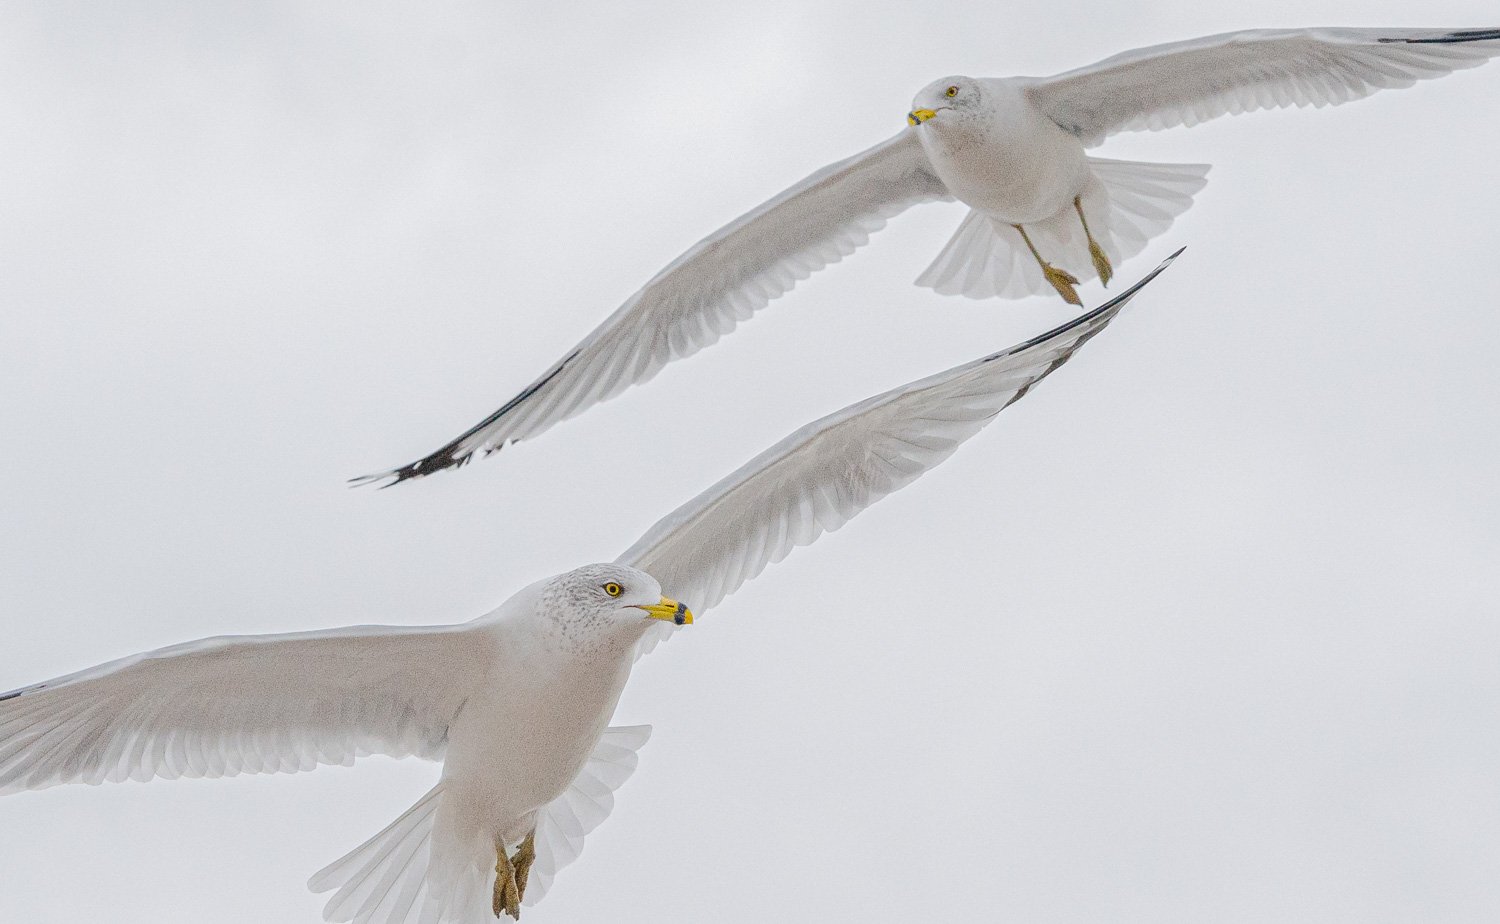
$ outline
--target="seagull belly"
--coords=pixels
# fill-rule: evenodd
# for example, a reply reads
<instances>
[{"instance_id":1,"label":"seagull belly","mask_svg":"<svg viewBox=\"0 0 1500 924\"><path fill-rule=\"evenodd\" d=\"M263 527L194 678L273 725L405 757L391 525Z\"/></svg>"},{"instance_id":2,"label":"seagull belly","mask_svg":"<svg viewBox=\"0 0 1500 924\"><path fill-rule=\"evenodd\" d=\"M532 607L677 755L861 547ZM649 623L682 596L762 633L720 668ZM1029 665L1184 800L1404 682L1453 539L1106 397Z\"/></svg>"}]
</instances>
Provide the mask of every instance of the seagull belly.
<instances>
[{"instance_id":1,"label":"seagull belly","mask_svg":"<svg viewBox=\"0 0 1500 924\"><path fill-rule=\"evenodd\" d=\"M614 711L629 671L630 659L626 657L613 664L555 664L552 671L533 663L509 675L518 682L502 683L470 699L452 726L443 774L445 791L459 794L491 837L516 842L530 830L536 811L561 795L578 775Z\"/></svg>"},{"instance_id":2,"label":"seagull belly","mask_svg":"<svg viewBox=\"0 0 1500 924\"><path fill-rule=\"evenodd\" d=\"M922 136L932 167L956 199L1003 222L1025 224L1047 219L1071 207L1074 198L1083 192L1091 176L1082 142L1036 109L1017 88L1007 87L990 89L991 111L982 119L945 129L937 118L921 127L937 129Z\"/></svg>"}]
</instances>

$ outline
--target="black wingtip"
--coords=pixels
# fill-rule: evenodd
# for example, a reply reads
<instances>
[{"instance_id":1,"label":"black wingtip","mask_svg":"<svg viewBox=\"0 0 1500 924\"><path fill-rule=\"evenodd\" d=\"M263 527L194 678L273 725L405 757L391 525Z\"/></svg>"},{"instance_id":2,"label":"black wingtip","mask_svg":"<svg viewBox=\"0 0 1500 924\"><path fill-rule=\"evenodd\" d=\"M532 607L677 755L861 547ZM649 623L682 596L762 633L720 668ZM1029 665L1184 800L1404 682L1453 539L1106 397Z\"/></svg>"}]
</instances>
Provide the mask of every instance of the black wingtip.
<instances>
[{"instance_id":1,"label":"black wingtip","mask_svg":"<svg viewBox=\"0 0 1500 924\"><path fill-rule=\"evenodd\" d=\"M1097 315L1117 306L1121 306L1168 268L1188 247L1182 246L1168 256L1160 263L1136 282L1107 302L1083 317Z\"/></svg>"},{"instance_id":2,"label":"black wingtip","mask_svg":"<svg viewBox=\"0 0 1500 924\"><path fill-rule=\"evenodd\" d=\"M351 489L374 485L377 490L383 490L406 481L424 477L439 471L462 467L473 459L473 452L456 455L449 449L444 449L432 455L395 469L348 479L347 484Z\"/></svg>"},{"instance_id":3,"label":"black wingtip","mask_svg":"<svg viewBox=\"0 0 1500 924\"><path fill-rule=\"evenodd\" d=\"M518 441L519 437L506 438L487 446L482 446L460 451L461 447L473 437L511 412L535 394L560 374L581 352L580 347L561 360L553 370L514 397L488 417L445 446L428 456L402 467L380 473L349 479L349 487L354 488L382 482L377 488L383 489L446 469L462 467L472 461L477 451L487 456L509 444Z\"/></svg>"},{"instance_id":4,"label":"black wingtip","mask_svg":"<svg viewBox=\"0 0 1500 924\"><path fill-rule=\"evenodd\" d=\"M1109 312L1119 310L1144 287L1169 267L1186 249L1187 249L1185 245L1164 259L1160 264L1129 287L1106 302L1048 331L1018 345L986 357L981 361L986 363L1019 353L1076 329Z\"/></svg>"},{"instance_id":5,"label":"black wingtip","mask_svg":"<svg viewBox=\"0 0 1500 924\"><path fill-rule=\"evenodd\" d=\"M1430 44L1462 44L1481 41L1500 40L1500 27L1479 29L1459 30L1425 38L1411 38L1395 37L1378 39L1379 43Z\"/></svg>"},{"instance_id":6,"label":"black wingtip","mask_svg":"<svg viewBox=\"0 0 1500 924\"><path fill-rule=\"evenodd\" d=\"M396 477L396 471L388 471L377 474L369 474L346 479L346 486L351 489L361 488L370 485L375 485L377 490L387 487L395 480L385 484L379 483Z\"/></svg>"}]
</instances>

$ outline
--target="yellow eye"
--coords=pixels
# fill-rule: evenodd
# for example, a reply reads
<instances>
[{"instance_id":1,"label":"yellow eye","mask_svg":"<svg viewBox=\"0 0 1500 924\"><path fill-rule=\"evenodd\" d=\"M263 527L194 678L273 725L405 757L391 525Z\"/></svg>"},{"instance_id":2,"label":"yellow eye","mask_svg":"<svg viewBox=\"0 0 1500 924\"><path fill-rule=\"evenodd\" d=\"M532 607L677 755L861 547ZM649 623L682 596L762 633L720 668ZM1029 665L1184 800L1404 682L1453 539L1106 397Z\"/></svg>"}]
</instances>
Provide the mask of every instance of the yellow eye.
<instances>
[{"instance_id":1,"label":"yellow eye","mask_svg":"<svg viewBox=\"0 0 1500 924\"><path fill-rule=\"evenodd\" d=\"M619 597L623 592L623 587L618 583L614 582L610 582L603 585L604 592L611 597Z\"/></svg>"},{"instance_id":2,"label":"yellow eye","mask_svg":"<svg viewBox=\"0 0 1500 924\"><path fill-rule=\"evenodd\" d=\"M959 93L959 88L956 86L949 86L946 90L945 94L949 99L954 97Z\"/></svg>"}]
</instances>

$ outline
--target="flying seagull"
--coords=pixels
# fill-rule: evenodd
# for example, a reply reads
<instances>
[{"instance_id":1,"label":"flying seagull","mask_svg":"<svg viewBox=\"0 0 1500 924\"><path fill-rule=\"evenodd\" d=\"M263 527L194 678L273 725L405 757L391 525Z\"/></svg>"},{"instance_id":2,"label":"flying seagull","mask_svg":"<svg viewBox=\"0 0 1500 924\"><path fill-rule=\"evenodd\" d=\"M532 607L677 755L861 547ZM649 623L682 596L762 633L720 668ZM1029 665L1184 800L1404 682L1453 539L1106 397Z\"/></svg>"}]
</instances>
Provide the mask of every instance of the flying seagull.
<instances>
[{"instance_id":1,"label":"flying seagull","mask_svg":"<svg viewBox=\"0 0 1500 924\"><path fill-rule=\"evenodd\" d=\"M310 880L313 890L334 892L324 910L327 920L365 924L480 924L535 903L613 805L612 793L631 774L650 727L606 727L637 656L782 558L933 468L1104 328L1167 263L1112 301L1041 337L847 407L795 432L662 520L613 563L588 565L529 585L487 615L464 624L423 627L363 626L293 634L212 638L145 653L0 695L0 795L61 784L302 771L376 754L444 761L439 783L394 822Z\"/></svg>"},{"instance_id":2,"label":"flying seagull","mask_svg":"<svg viewBox=\"0 0 1500 924\"><path fill-rule=\"evenodd\" d=\"M484 420L425 458L353 482L393 484L455 466L541 432L654 376L664 365L708 346L811 274L851 254L891 217L918 203L957 198L972 209L918 283L946 294L1012 298L1053 290L1079 305L1074 285L1096 276L1108 283L1114 264L1134 255L1172 223L1204 184L1204 165L1137 163L1093 158L1084 153L1114 133L1196 124L1221 115L1275 107L1332 105L1477 65L1500 52L1500 28L1461 31L1327 28L1236 32L1135 50L1054 77L942 78L916 94L903 132L859 154L825 168L708 236L667 266L544 374Z\"/></svg>"}]
</instances>

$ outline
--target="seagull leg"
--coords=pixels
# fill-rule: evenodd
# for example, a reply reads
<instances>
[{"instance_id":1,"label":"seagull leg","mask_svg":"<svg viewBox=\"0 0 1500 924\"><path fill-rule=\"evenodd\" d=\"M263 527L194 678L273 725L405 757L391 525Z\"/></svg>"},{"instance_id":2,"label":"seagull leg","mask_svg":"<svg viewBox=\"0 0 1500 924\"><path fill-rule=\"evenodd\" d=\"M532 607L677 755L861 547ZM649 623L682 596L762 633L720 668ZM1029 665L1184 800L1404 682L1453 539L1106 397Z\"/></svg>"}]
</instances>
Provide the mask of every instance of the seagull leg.
<instances>
[{"instance_id":1,"label":"seagull leg","mask_svg":"<svg viewBox=\"0 0 1500 924\"><path fill-rule=\"evenodd\" d=\"M1066 272L1051 265L1042 258L1023 227L1019 224L1012 225L1020 234L1023 240L1042 270L1047 282L1051 284L1066 302L1081 307L1082 303L1074 288L1079 282L1077 278Z\"/></svg>"},{"instance_id":2,"label":"seagull leg","mask_svg":"<svg viewBox=\"0 0 1500 924\"><path fill-rule=\"evenodd\" d=\"M522 841L516 853L511 859L514 870L514 877L517 888L517 901L524 899L530 869L536 857L535 848L535 828Z\"/></svg>"},{"instance_id":3,"label":"seagull leg","mask_svg":"<svg viewBox=\"0 0 1500 924\"><path fill-rule=\"evenodd\" d=\"M1101 247L1091 234L1081 206L1081 197L1075 196L1073 203L1086 235L1090 255L1095 268L1103 285L1107 286L1114 273L1111 263Z\"/></svg>"},{"instance_id":4,"label":"seagull leg","mask_svg":"<svg viewBox=\"0 0 1500 924\"><path fill-rule=\"evenodd\" d=\"M497 845L496 877L492 902L492 911L497 920L503 913L518 921L520 914L520 894L514 868L508 855L505 844L502 842Z\"/></svg>"}]
</instances>

